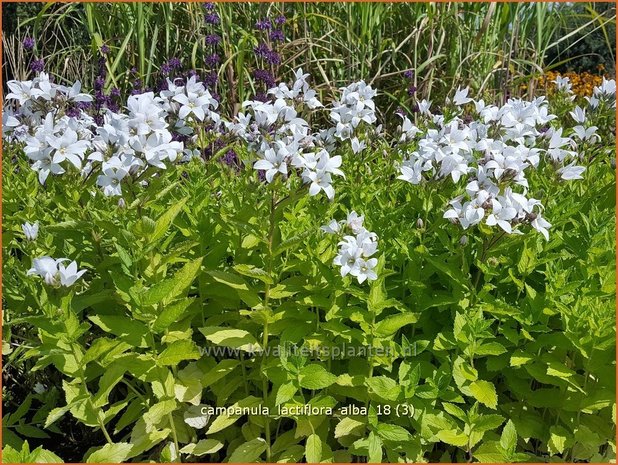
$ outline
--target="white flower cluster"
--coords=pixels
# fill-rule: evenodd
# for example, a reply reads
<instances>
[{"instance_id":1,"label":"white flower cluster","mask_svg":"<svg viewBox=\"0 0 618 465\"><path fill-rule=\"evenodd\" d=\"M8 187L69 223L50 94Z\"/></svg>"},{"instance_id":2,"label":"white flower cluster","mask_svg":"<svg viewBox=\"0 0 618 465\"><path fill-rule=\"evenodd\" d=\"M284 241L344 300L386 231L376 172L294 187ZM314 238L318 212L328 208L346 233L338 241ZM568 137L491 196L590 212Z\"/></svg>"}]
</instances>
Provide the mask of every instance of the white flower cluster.
<instances>
[{"instance_id":1,"label":"white flower cluster","mask_svg":"<svg viewBox=\"0 0 618 465\"><path fill-rule=\"evenodd\" d=\"M589 109L597 109L601 103L607 104L609 108L616 108L616 83L614 79L609 80L604 77L600 86L595 86L593 90L593 95L585 97L589 104ZM573 101L576 97L572 89L572 85L568 76L561 76L559 75L552 81L556 86L557 90L566 94Z\"/></svg>"},{"instance_id":2,"label":"white flower cluster","mask_svg":"<svg viewBox=\"0 0 618 465\"><path fill-rule=\"evenodd\" d=\"M164 169L184 154L193 155L181 142L173 140L173 133L189 137L193 132L193 128L185 123L188 119L219 125L220 117L214 111L218 105L204 85L193 77L180 87L168 80L168 89L157 96L152 92L129 96L125 113L117 113L107 110L100 125L81 108L80 104L94 101L91 96L80 92L81 85L78 81L70 88L52 83L44 72L31 81L9 81L8 86L11 91L5 98L13 105L5 106L3 114L3 137L24 144L24 152L33 163L32 168L37 171L41 184L45 183L50 173L60 175L72 166L88 177L96 167L100 173L97 177L97 182L106 196L122 195L121 182L129 175L139 176L148 166ZM168 121L173 119L175 124L170 125Z\"/></svg>"},{"instance_id":3,"label":"white flower cluster","mask_svg":"<svg viewBox=\"0 0 618 465\"><path fill-rule=\"evenodd\" d=\"M216 127L221 121L220 115L214 111L218 108L218 102L205 87L203 83L198 81L196 76L191 76L184 85L177 85L167 78L167 85L168 89L161 91L160 95L165 101L164 109L170 114L176 115L178 119L174 127L175 131L184 134L192 134L192 128L187 126L185 121L189 118L202 122L213 123Z\"/></svg>"},{"instance_id":4,"label":"white flower cluster","mask_svg":"<svg viewBox=\"0 0 618 465\"><path fill-rule=\"evenodd\" d=\"M32 168L38 172L40 182L44 183L50 173L57 174L64 174L67 163L81 169L85 154L89 147L92 134L89 129L93 122L91 118L84 114L82 119L67 116L65 110L82 102L92 102L92 97L80 92L82 86L78 81L70 88L52 83L46 73L41 74L31 81L8 81L10 92L6 95L6 100L18 102L18 112L8 107L3 112L3 137L25 143L24 152L33 163Z\"/></svg>"},{"instance_id":5,"label":"white flower cluster","mask_svg":"<svg viewBox=\"0 0 618 465\"><path fill-rule=\"evenodd\" d=\"M167 88L158 95L150 92L130 96L123 111L115 112L108 109L94 118L85 111L85 106L93 100L92 96L80 92L81 86L79 82L69 88L54 84L46 73L42 73L31 81L11 81L3 114L3 138L24 144L24 151L33 163L31 167L39 173L39 181L44 184L50 174L60 175L73 167L87 178L96 172L96 182L106 196L121 196L124 182L137 179L150 167L165 169L171 163L198 155L200 151L194 148L197 138L195 126L204 126L214 130L226 129L246 142L258 159L253 161L254 168L261 171L269 184L278 175L286 180L292 172L298 172L303 182L309 186L309 194L313 196L323 191L330 200L334 197L333 176L344 176L341 156L330 157L336 141L351 137L361 121L371 124L376 121L373 89L362 81L342 89L342 97L334 106L331 115L337 127L313 131L303 115L323 106L307 82L308 75L298 69L292 86L282 83L268 91L269 101L245 101L239 114L230 122L223 121L217 111L218 103L194 75L181 85L167 79ZM351 145L355 153L365 148L365 143L354 137Z\"/></svg>"},{"instance_id":6,"label":"white flower cluster","mask_svg":"<svg viewBox=\"0 0 618 465\"><path fill-rule=\"evenodd\" d=\"M352 148L354 153L358 153L367 147L365 142L360 140L355 135L356 130L362 120L371 125L376 122L375 105L373 99L377 92L363 81L353 83L346 87L341 88L342 94L340 100L335 102L330 114L331 118L336 124L334 130L334 134L338 139L343 140L351 139Z\"/></svg>"},{"instance_id":7,"label":"white flower cluster","mask_svg":"<svg viewBox=\"0 0 618 465\"><path fill-rule=\"evenodd\" d=\"M589 103L590 107L594 109L598 107L601 102L605 102L612 108L616 108L616 84L615 80L607 80L604 76L601 86L595 86L593 90L593 95L590 97L586 97Z\"/></svg>"},{"instance_id":8,"label":"white flower cluster","mask_svg":"<svg viewBox=\"0 0 618 465\"><path fill-rule=\"evenodd\" d=\"M327 225L320 227L323 231L329 234L343 235L342 240L338 243L339 247L338 254L332 263L340 267L341 276L351 275L357 278L358 282L362 283L366 280L371 281L377 279L377 275L374 269L379 261L371 256L377 252L378 243L378 239L376 234L365 229L363 225L364 221L364 216L359 216L354 210L347 215L346 220L339 221L333 220Z\"/></svg>"},{"instance_id":9,"label":"white flower cluster","mask_svg":"<svg viewBox=\"0 0 618 465\"><path fill-rule=\"evenodd\" d=\"M459 224L465 229L483 222L490 226L498 226L508 233L522 233L516 226L527 223L548 238L548 229L551 225L540 215L543 207L539 200L527 197L528 183L525 172L539 167L542 154L554 166L563 180L579 179L586 168L576 165L578 145L585 141L597 141L596 127L577 126L571 131L575 138L563 137L563 128L546 128L556 116L549 113L546 99L542 96L530 102L519 99L510 99L502 106L486 105L483 100L468 98L468 89L459 89L452 101L457 107L474 102L476 117L466 121L458 115L446 122L444 115L432 115L429 102L423 102L426 129L422 130L404 116L400 141L416 145L416 151L408 151L400 168L400 179L415 184L449 178L456 184L464 177L467 181L465 193L450 201L450 207L443 216ZM575 121L584 124L586 112L577 106L571 114Z\"/></svg>"},{"instance_id":10,"label":"white flower cluster","mask_svg":"<svg viewBox=\"0 0 618 465\"><path fill-rule=\"evenodd\" d=\"M55 259L48 256L44 256L39 258L34 259L32 268L28 270L27 275L37 275L43 278L48 285L55 287L61 287L59 286L69 287L73 285L87 270L79 270L75 261L72 261L66 268L62 263L69 260L66 258Z\"/></svg>"},{"instance_id":11,"label":"white flower cluster","mask_svg":"<svg viewBox=\"0 0 618 465\"><path fill-rule=\"evenodd\" d=\"M263 171L267 182L272 182L278 174L286 180L292 168L300 171L303 182L309 185L309 194L313 196L323 190L329 199L333 198L335 193L332 183L332 175L344 176L343 172L339 169L342 163L341 156L331 157L327 148L330 141L327 133L312 133L309 123L298 114L306 109L311 110L323 106L307 82L308 74L304 74L300 68L295 74L295 81L291 88L283 83L267 92L274 97L272 101L245 101L242 106L248 111L237 115L236 122L227 124L229 130L246 141L250 149L257 154L258 160L252 165L255 169Z\"/></svg>"}]
</instances>

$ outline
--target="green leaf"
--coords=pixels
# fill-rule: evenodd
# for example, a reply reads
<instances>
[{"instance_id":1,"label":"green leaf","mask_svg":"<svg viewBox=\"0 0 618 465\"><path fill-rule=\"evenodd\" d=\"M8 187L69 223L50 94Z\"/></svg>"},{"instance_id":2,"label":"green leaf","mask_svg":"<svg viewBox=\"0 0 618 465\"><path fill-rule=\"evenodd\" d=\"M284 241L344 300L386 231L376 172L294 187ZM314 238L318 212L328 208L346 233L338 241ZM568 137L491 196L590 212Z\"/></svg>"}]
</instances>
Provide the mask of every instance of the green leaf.
<instances>
[{"instance_id":1,"label":"green leaf","mask_svg":"<svg viewBox=\"0 0 618 465\"><path fill-rule=\"evenodd\" d=\"M211 454L216 452L223 448L223 443L217 440L213 439L204 439L194 443L188 444L180 449L180 452L183 453L190 454L194 456L201 456L207 454Z\"/></svg>"},{"instance_id":2,"label":"green leaf","mask_svg":"<svg viewBox=\"0 0 618 465\"><path fill-rule=\"evenodd\" d=\"M474 431L479 431L483 432L495 429L499 427L504 422L504 418L499 415L481 415L474 421L474 425L473 427Z\"/></svg>"},{"instance_id":3,"label":"green leaf","mask_svg":"<svg viewBox=\"0 0 618 465\"><path fill-rule=\"evenodd\" d=\"M314 390L323 389L333 384L337 381L337 377L325 369L322 365L315 364L311 364L304 367L300 370L300 386L304 388Z\"/></svg>"},{"instance_id":4,"label":"green leaf","mask_svg":"<svg viewBox=\"0 0 618 465\"><path fill-rule=\"evenodd\" d=\"M158 218L155 224L153 233L150 236L150 242L154 243L164 236L172 222L184 206L189 199L188 196L181 200L176 202L162 215Z\"/></svg>"},{"instance_id":5,"label":"green leaf","mask_svg":"<svg viewBox=\"0 0 618 465\"><path fill-rule=\"evenodd\" d=\"M206 433L207 436L222 430L235 423L242 415L233 414L239 407L244 408L242 407L250 408L259 406L262 402L262 400L253 396L249 396L230 406L228 410L232 414L228 414L228 411L221 414L212 422Z\"/></svg>"},{"instance_id":6,"label":"green leaf","mask_svg":"<svg viewBox=\"0 0 618 465\"><path fill-rule=\"evenodd\" d=\"M159 402L151 406L145 414L144 412L143 419L148 427L152 427L162 421L165 416L172 412L176 409L177 405L176 401L173 399L167 399Z\"/></svg>"},{"instance_id":7,"label":"green leaf","mask_svg":"<svg viewBox=\"0 0 618 465\"><path fill-rule=\"evenodd\" d=\"M240 274L249 277L257 279L265 283L269 284L273 284L273 280L271 276L264 270L251 265L239 264L232 267Z\"/></svg>"},{"instance_id":8,"label":"green leaf","mask_svg":"<svg viewBox=\"0 0 618 465\"><path fill-rule=\"evenodd\" d=\"M521 350L516 350L512 355L510 359L510 366L517 367L528 363L534 360L534 356L531 355Z\"/></svg>"},{"instance_id":9,"label":"green leaf","mask_svg":"<svg viewBox=\"0 0 618 465\"><path fill-rule=\"evenodd\" d=\"M338 438L350 435L355 435L360 436L364 430L365 424L362 422L350 417L345 417L336 425L334 433L334 437Z\"/></svg>"},{"instance_id":10,"label":"green leaf","mask_svg":"<svg viewBox=\"0 0 618 465\"><path fill-rule=\"evenodd\" d=\"M251 307L254 307L262 303L262 299L258 295L240 276L233 274L217 270L212 270L207 273L213 277L215 281L226 285L236 290L238 297Z\"/></svg>"},{"instance_id":11,"label":"green leaf","mask_svg":"<svg viewBox=\"0 0 618 465\"><path fill-rule=\"evenodd\" d=\"M461 447L467 445L468 441L467 435L462 432L455 430L441 430L435 435L439 440L447 444L456 446Z\"/></svg>"},{"instance_id":12,"label":"green leaf","mask_svg":"<svg viewBox=\"0 0 618 465\"><path fill-rule=\"evenodd\" d=\"M393 335L397 331L404 326L418 322L418 315L413 313L405 313L388 317L377 323L375 327L374 334L379 337L385 337Z\"/></svg>"},{"instance_id":13,"label":"green leaf","mask_svg":"<svg viewBox=\"0 0 618 465\"><path fill-rule=\"evenodd\" d=\"M42 448L44 447L40 446L31 452L28 458L27 463L63 463L63 460L58 456L52 452ZM4 459L4 453L3 455L3 462L7 463L8 461Z\"/></svg>"},{"instance_id":14,"label":"green leaf","mask_svg":"<svg viewBox=\"0 0 618 465\"><path fill-rule=\"evenodd\" d=\"M256 462L262 453L266 451L267 445L264 439L260 437L244 443L237 447L231 455L228 461L230 463L249 463Z\"/></svg>"},{"instance_id":15,"label":"green leaf","mask_svg":"<svg viewBox=\"0 0 618 465\"><path fill-rule=\"evenodd\" d=\"M251 334L244 330L240 329L221 327L203 327L198 329L205 336L207 340L216 345L238 349L251 353L256 352L260 352L262 349L258 342Z\"/></svg>"},{"instance_id":16,"label":"green leaf","mask_svg":"<svg viewBox=\"0 0 618 465\"><path fill-rule=\"evenodd\" d=\"M216 270L213 270L206 272L211 276L217 281L230 287L234 289L248 291L249 287L245 281L241 277L234 274L222 271Z\"/></svg>"},{"instance_id":17,"label":"green leaf","mask_svg":"<svg viewBox=\"0 0 618 465\"><path fill-rule=\"evenodd\" d=\"M367 379L365 383L373 393L383 399L390 401L396 401L401 393L401 388L395 380L386 376L380 376Z\"/></svg>"},{"instance_id":18,"label":"green leaf","mask_svg":"<svg viewBox=\"0 0 618 465\"><path fill-rule=\"evenodd\" d=\"M492 355L496 356L507 352L507 349L501 344L497 342L489 342L481 345L475 350L475 354L480 356L485 355Z\"/></svg>"},{"instance_id":19,"label":"green leaf","mask_svg":"<svg viewBox=\"0 0 618 465\"><path fill-rule=\"evenodd\" d=\"M170 365L174 366L178 365L181 361L188 360L198 360L201 356L200 352L196 344L190 340L177 340L169 345L164 351L160 353L157 359L157 363L162 366Z\"/></svg>"},{"instance_id":20,"label":"green leaf","mask_svg":"<svg viewBox=\"0 0 618 465\"><path fill-rule=\"evenodd\" d=\"M66 414L70 409L72 405L67 405L67 406L55 408L50 411L46 419L44 426L46 429L56 421Z\"/></svg>"},{"instance_id":21,"label":"green leaf","mask_svg":"<svg viewBox=\"0 0 618 465\"><path fill-rule=\"evenodd\" d=\"M564 427L560 426L552 426L550 429L550 438L548 444L548 450L553 454L562 454L569 443L570 443L571 435Z\"/></svg>"},{"instance_id":22,"label":"green leaf","mask_svg":"<svg viewBox=\"0 0 618 465\"><path fill-rule=\"evenodd\" d=\"M322 456L322 442L319 436L314 433L309 436L306 441L305 452L306 463L320 463Z\"/></svg>"},{"instance_id":23,"label":"green leaf","mask_svg":"<svg viewBox=\"0 0 618 465\"><path fill-rule=\"evenodd\" d=\"M481 380L477 380L470 384L469 388L473 396L481 403L492 409L496 409L497 405L497 396L495 386L491 383L487 381Z\"/></svg>"},{"instance_id":24,"label":"green leaf","mask_svg":"<svg viewBox=\"0 0 618 465\"><path fill-rule=\"evenodd\" d=\"M412 437L409 431L402 427L397 425L391 424L381 423L377 425L376 432L382 439L395 442L403 442L411 440Z\"/></svg>"},{"instance_id":25,"label":"green leaf","mask_svg":"<svg viewBox=\"0 0 618 465\"><path fill-rule=\"evenodd\" d=\"M132 259L129 253L117 243L115 243L115 245L117 252L122 264L129 270L131 269L132 265L133 264Z\"/></svg>"},{"instance_id":26,"label":"green leaf","mask_svg":"<svg viewBox=\"0 0 618 465\"><path fill-rule=\"evenodd\" d=\"M382 455L383 457L382 448L382 440L373 431L369 433L368 440L368 463L382 463Z\"/></svg>"},{"instance_id":27,"label":"green leaf","mask_svg":"<svg viewBox=\"0 0 618 465\"><path fill-rule=\"evenodd\" d=\"M563 364L558 362L551 362L548 364L547 373L548 375L557 377L565 379L572 376L576 373L567 367Z\"/></svg>"},{"instance_id":28,"label":"green leaf","mask_svg":"<svg viewBox=\"0 0 618 465\"><path fill-rule=\"evenodd\" d=\"M479 462L484 463L500 463L509 462L508 458L504 454L500 445L497 441L486 441L480 445L473 453L473 455Z\"/></svg>"},{"instance_id":29,"label":"green leaf","mask_svg":"<svg viewBox=\"0 0 618 465\"><path fill-rule=\"evenodd\" d=\"M201 267L202 257L198 259L188 262L171 278L160 282L156 284L144 292L141 296L141 304L147 306L161 304L168 305L173 299L177 297L193 283Z\"/></svg>"},{"instance_id":30,"label":"green leaf","mask_svg":"<svg viewBox=\"0 0 618 465\"><path fill-rule=\"evenodd\" d=\"M195 300L191 298L185 298L181 300L165 306L161 313L154 322L153 327L153 331L162 331L166 329L172 324L177 322L183 318L188 308Z\"/></svg>"},{"instance_id":31,"label":"green leaf","mask_svg":"<svg viewBox=\"0 0 618 465\"><path fill-rule=\"evenodd\" d=\"M147 337L149 333L147 326L140 322L125 316L115 315L91 315L87 317L103 330L121 338L124 342L136 347L149 347Z\"/></svg>"},{"instance_id":32,"label":"green leaf","mask_svg":"<svg viewBox=\"0 0 618 465\"><path fill-rule=\"evenodd\" d=\"M279 405L288 401L293 398L297 391L296 386L290 382L280 386L277 392L275 405Z\"/></svg>"},{"instance_id":33,"label":"green leaf","mask_svg":"<svg viewBox=\"0 0 618 465\"><path fill-rule=\"evenodd\" d=\"M517 434L515 426L511 419L509 420L503 429L500 440L500 444L509 456L515 452L515 448L517 443Z\"/></svg>"},{"instance_id":34,"label":"green leaf","mask_svg":"<svg viewBox=\"0 0 618 465\"><path fill-rule=\"evenodd\" d=\"M105 445L88 456L86 463L121 463L127 459L133 446L128 443L116 443L114 444L107 444Z\"/></svg>"}]
</instances>

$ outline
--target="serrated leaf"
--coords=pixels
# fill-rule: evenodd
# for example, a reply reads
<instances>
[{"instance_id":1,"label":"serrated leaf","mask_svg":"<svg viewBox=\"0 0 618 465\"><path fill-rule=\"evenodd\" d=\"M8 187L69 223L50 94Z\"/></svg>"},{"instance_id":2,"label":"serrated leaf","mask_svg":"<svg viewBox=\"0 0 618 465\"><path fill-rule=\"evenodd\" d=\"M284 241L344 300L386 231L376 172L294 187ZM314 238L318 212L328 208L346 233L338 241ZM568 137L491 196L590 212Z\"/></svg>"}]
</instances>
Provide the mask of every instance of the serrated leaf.
<instances>
[{"instance_id":1,"label":"serrated leaf","mask_svg":"<svg viewBox=\"0 0 618 465\"><path fill-rule=\"evenodd\" d=\"M333 384L337 381L337 377L326 370L323 366L316 364L311 364L304 367L300 370L300 383L301 387L312 390L323 389Z\"/></svg>"},{"instance_id":2,"label":"serrated leaf","mask_svg":"<svg viewBox=\"0 0 618 465\"><path fill-rule=\"evenodd\" d=\"M491 383L487 381L482 380L478 380L471 383L469 387L472 394L476 400L490 408L496 409L497 405L497 396L495 386Z\"/></svg>"},{"instance_id":3,"label":"serrated leaf","mask_svg":"<svg viewBox=\"0 0 618 465\"><path fill-rule=\"evenodd\" d=\"M196 443L188 444L179 450L182 453L189 454L195 456L202 456L202 455L215 453L223 448L223 443L217 440L213 439L203 439Z\"/></svg>"},{"instance_id":4,"label":"serrated leaf","mask_svg":"<svg viewBox=\"0 0 618 465\"><path fill-rule=\"evenodd\" d=\"M269 284L273 284L273 280L271 276L264 270L251 265L242 264L238 264L233 266L234 270L240 274L249 277L257 279L265 283Z\"/></svg>"},{"instance_id":5,"label":"serrated leaf","mask_svg":"<svg viewBox=\"0 0 618 465\"><path fill-rule=\"evenodd\" d=\"M124 461L128 458L133 445L128 443L117 443L113 444L107 444L105 445L88 456L86 463L120 463Z\"/></svg>"},{"instance_id":6,"label":"serrated leaf","mask_svg":"<svg viewBox=\"0 0 618 465\"><path fill-rule=\"evenodd\" d=\"M177 340L169 345L157 358L157 363L162 366L172 365L175 366L185 360L198 360L201 356L200 352L196 344L190 340Z\"/></svg>"},{"instance_id":7,"label":"serrated leaf","mask_svg":"<svg viewBox=\"0 0 618 465\"><path fill-rule=\"evenodd\" d=\"M280 386L277 392L275 405L279 405L288 401L293 398L297 391L296 386L290 382Z\"/></svg>"},{"instance_id":8,"label":"serrated leaf","mask_svg":"<svg viewBox=\"0 0 618 465\"><path fill-rule=\"evenodd\" d=\"M365 383L373 393L383 399L390 401L396 401L401 393L401 388L395 380L386 376L380 376L367 379Z\"/></svg>"},{"instance_id":9,"label":"serrated leaf","mask_svg":"<svg viewBox=\"0 0 618 465\"><path fill-rule=\"evenodd\" d=\"M517 442L517 432L514 423L510 419L503 429L500 439L500 444L505 451L506 451L508 455L512 455L514 453Z\"/></svg>"},{"instance_id":10,"label":"serrated leaf","mask_svg":"<svg viewBox=\"0 0 618 465\"><path fill-rule=\"evenodd\" d=\"M322 442L319 436L314 433L309 436L306 441L305 452L306 463L320 463L322 456Z\"/></svg>"},{"instance_id":11,"label":"serrated leaf","mask_svg":"<svg viewBox=\"0 0 618 465\"><path fill-rule=\"evenodd\" d=\"M376 432L382 439L395 442L403 442L411 440L411 436L410 432L401 426L392 424L381 423L377 425Z\"/></svg>"},{"instance_id":12,"label":"serrated leaf","mask_svg":"<svg viewBox=\"0 0 618 465\"><path fill-rule=\"evenodd\" d=\"M383 457L382 448L382 440L373 431L369 433L367 446L368 450L368 463L382 463L382 455Z\"/></svg>"},{"instance_id":13,"label":"serrated leaf","mask_svg":"<svg viewBox=\"0 0 618 465\"><path fill-rule=\"evenodd\" d=\"M266 452L267 444L263 438L256 438L252 440L244 443L237 447L231 455L228 461L230 463L251 463L256 461L265 450Z\"/></svg>"},{"instance_id":14,"label":"serrated leaf","mask_svg":"<svg viewBox=\"0 0 618 465\"><path fill-rule=\"evenodd\" d=\"M413 313L403 313L385 318L376 324L374 334L379 337L387 337L392 335L401 328L409 324L417 323L418 319L418 315Z\"/></svg>"},{"instance_id":15,"label":"serrated leaf","mask_svg":"<svg viewBox=\"0 0 618 465\"><path fill-rule=\"evenodd\" d=\"M455 430L441 430L435 435L439 440L447 444L456 446L461 447L467 445L468 441L468 437L462 432Z\"/></svg>"},{"instance_id":16,"label":"serrated leaf","mask_svg":"<svg viewBox=\"0 0 618 465\"><path fill-rule=\"evenodd\" d=\"M163 237L167 231L170 225L189 199L189 197L186 197L174 203L173 203L171 207L162 215L157 219L155 223L153 232L150 236L149 240L153 243Z\"/></svg>"},{"instance_id":17,"label":"serrated leaf","mask_svg":"<svg viewBox=\"0 0 618 465\"><path fill-rule=\"evenodd\" d=\"M141 304L147 306L160 304L167 305L189 287L195 279L201 267L202 258L198 258L185 264L172 278L166 279L156 284L141 294Z\"/></svg>"},{"instance_id":18,"label":"serrated leaf","mask_svg":"<svg viewBox=\"0 0 618 465\"><path fill-rule=\"evenodd\" d=\"M548 447L549 451L553 454L562 454L570 441L571 435L564 427L560 426L552 426L549 431L550 435L550 438L548 442Z\"/></svg>"},{"instance_id":19,"label":"serrated leaf","mask_svg":"<svg viewBox=\"0 0 618 465\"><path fill-rule=\"evenodd\" d=\"M365 428L365 423L350 417L345 417L336 425L334 433L334 437L338 438L350 435L361 435Z\"/></svg>"},{"instance_id":20,"label":"serrated leaf","mask_svg":"<svg viewBox=\"0 0 618 465\"><path fill-rule=\"evenodd\" d=\"M216 345L238 349L248 352L260 352L262 349L256 339L247 331L240 329L221 327L203 327L198 329L206 338L210 342Z\"/></svg>"},{"instance_id":21,"label":"serrated leaf","mask_svg":"<svg viewBox=\"0 0 618 465\"><path fill-rule=\"evenodd\" d=\"M181 300L165 306L162 311L153 324L153 331L162 331L166 329L171 325L181 320L185 315L188 308L194 301L194 299L189 298L185 298Z\"/></svg>"}]
</instances>

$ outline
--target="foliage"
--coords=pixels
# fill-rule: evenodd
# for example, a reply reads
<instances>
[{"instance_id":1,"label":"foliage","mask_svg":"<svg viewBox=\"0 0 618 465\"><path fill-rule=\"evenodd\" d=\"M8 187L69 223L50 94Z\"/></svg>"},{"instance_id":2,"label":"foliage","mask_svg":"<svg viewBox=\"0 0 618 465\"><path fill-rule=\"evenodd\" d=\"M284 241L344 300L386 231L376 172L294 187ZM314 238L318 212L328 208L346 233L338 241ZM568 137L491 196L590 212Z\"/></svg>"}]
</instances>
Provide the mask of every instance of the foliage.
<instances>
[{"instance_id":1,"label":"foliage","mask_svg":"<svg viewBox=\"0 0 618 465\"><path fill-rule=\"evenodd\" d=\"M69 76L36 73L32 80L9 81L3 114L3 458L4 462L55 461L98 463L141 462L615 462L616 406L615 245L615 81L603 79L587 98L577 97L568 78L556 76L548 99L529 86L527 100L498 98L464 72L461 60L486 59L458 38L475 36L499 54L518 45L495 43L510 20L541 51L553 44L551 31L538 32L532 24L552 16L545 4L463 4L461 23L457 4L381 4L284 5L287 19L272 15L266 25L267 5L90 4L62 6L66 15L85 15L99 62L82 72L95 78L83 88ZM192 39L175 40L176 21L205 17L204 42L218 23L226 23L220 38L197 46L199 53L222 51L225 58L192 75L148 48L165 37L175 53ZM399 84L386 78L401 66L380 45L395 25L394 10L415 24L416 74L406 78L416 86L422 63L431 86L422 91L390 92ZM302 42L307 30L323 30L328 23L332 33L312 43ZM377 76L373 84L348 81L349 70ZM420 38L443 33L458 24L461 29L433 45ZM482 90L474 97L454 83L468 78ZM505 60L531 65L526 46L520 55ZM213 70L233 78L225 82L208 79ZM272 31L292 33L284 45ZM310 74L287 68L302 61ZM297 45L304 55L285 61ZM497 82L520 82L513 74ZM238 12L245 23L231 25Z\"/></svg>"}]
</instances>

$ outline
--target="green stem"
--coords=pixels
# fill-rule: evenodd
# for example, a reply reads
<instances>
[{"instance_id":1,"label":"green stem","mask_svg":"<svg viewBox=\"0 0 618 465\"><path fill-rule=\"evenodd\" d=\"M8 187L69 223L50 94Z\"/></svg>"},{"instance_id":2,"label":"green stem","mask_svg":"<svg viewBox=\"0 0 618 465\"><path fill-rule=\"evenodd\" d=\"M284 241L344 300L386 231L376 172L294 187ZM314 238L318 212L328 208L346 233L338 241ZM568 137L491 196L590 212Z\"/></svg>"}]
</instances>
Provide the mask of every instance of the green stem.
<instances>
[{"instance_id":1,"label":"green stem","mask_svg":"<svg viewBox=\"0 0 618 465\"><path fill-rule=\"evenodd\" d=\"M264 308L267 312L266 319L263 330L263 337L262 344L263 348L261 364L262 382L262 391L264 404L268 403L268 393L269 383L265 373L267 350L269 334L268 320L269 316L268 307L269 309L270 285L267 281L265 285L264 304ZM272 275L272 260L273 262L272 250L275 226L275 211L277 204L274 191L271 198L270 214L269 218L268 243L267 272L269 277ZM271 457L270 417L266 416L265 421L266 459L270 463Z\"/></svg>"},{"instance_id":2,"label":"green stem","mask_svg":"<svg viewBox=\"0 0 618 465\"><path fill-rule=\"evenodd\" d=\"M179 452L179 447L178 438L173 418L171 412L168 413L168 418L172 432L172 434L174 442L176 454L178 454L178 457L180 457ZM178 462L178 459L174 460Z\"/></svg>"},{"instance_id":3,"label":"green stem","mask_svg":"<svg viewBox=\"0 0 618 465\"><path fill-rule=\"evenodd\" d=\"M113 444L113 441L110 436L100 415L97 412L97 417L99 425L108 444Z\"/></svg>"}]
</instances>

